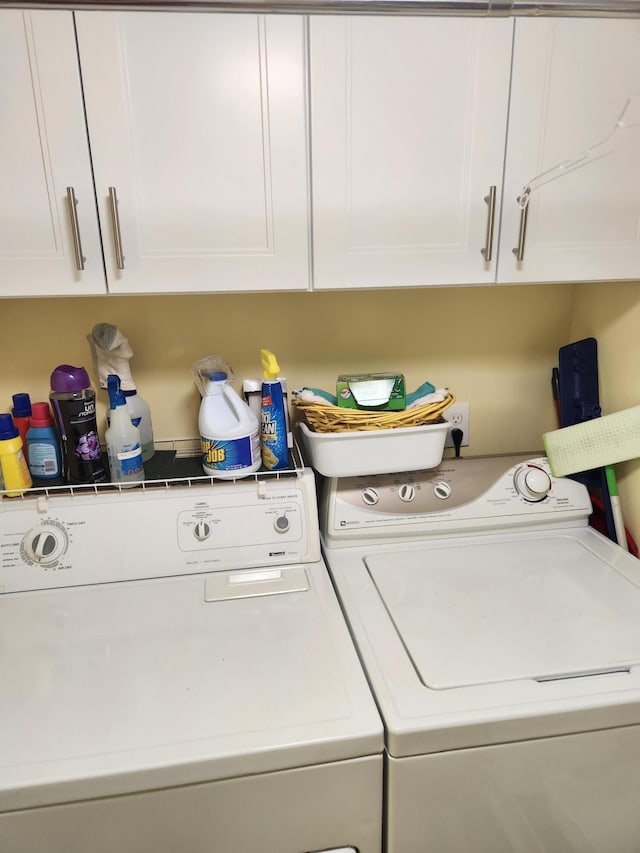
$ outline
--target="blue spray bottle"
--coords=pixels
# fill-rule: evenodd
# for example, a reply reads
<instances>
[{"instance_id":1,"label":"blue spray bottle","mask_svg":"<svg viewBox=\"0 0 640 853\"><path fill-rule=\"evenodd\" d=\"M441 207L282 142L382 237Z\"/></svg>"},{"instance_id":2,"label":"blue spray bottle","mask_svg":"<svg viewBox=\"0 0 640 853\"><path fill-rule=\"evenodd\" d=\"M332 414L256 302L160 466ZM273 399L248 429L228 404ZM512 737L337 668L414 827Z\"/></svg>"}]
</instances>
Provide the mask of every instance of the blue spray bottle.
<instances>
[{"instance_id":1,"label":"blue spray bottle","mask_svg":"<svg viewBox=\"0 0 640 853\"><path fill-rule=\"evenodd\" d=\"M262 460L264 467L270 470L281 470L289 467L287 412L282 382L278 377L280 369L274 354L268 350L261 349L261 359L263 371L261 416L261 446Z\"/></svg>"},{"instance_id":2,"label":"blue spray bottle","mask_svg":"<svg viewBox=\"0 0 640 853\"><path fill-rule=\"evenodd\" d=\"M120 387L120 378L112 373L108 378L108 388L110 403L110 424L105 434L111 481L125 487L130 487L145 479L139 430L132 422L126 404L125 396Z\"/></svg>"}]
</instances>

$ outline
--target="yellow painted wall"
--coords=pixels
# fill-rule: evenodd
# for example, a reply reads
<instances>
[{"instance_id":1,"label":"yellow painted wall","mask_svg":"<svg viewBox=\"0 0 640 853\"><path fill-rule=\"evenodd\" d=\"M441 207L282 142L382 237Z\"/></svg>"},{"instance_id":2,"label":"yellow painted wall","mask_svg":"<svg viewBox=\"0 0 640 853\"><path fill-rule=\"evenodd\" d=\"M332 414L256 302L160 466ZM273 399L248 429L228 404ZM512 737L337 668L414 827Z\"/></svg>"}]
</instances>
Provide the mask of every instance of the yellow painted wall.
<instances>
[{"instance_id":1,"label":"yellow painted wall","mask_svg":"<svg viewBox=\"0 0 640 853\"><path fill-rule=\"evenodd\" d=\"M575 289L575 299L571 313L570 340L591 336L598 340L600 399L604 415L640 404L640 295L640 281L578 285ZM627 526L634 532L636 537L640 537L640 459L616 465L622 506Z\"/></svg>"},{"instance_id":2,"label":"yellow painted wall","mask_svg":"<svg viewBox=\"0 0 640 853\"><path fill-rule=\"evenodd\" d=\"M34 401L48 397L50 371L60 362L92 367L86 336L97 322L115 323L129 339L134 351L131 370L142 394L151 406L156 440L196 437L199 397L190 373L191 363L208 354L221 354L232 366L238 378L259 375L259 348L273 349L291 388L309 385L332 389L338 372L399 370L405 374L410 391L425 380L450 387L459 400L471 403L471 454L538 450L542 432L555 427L549 379L559 346L568 341L573 285L553 285L453 288L327 293L106 297L1 301L3 367L0 376L0 411L9 411L12 393L25 390ZM107 392L101 392L99 416L102 425Z\"/></svg>"}]
</instances>

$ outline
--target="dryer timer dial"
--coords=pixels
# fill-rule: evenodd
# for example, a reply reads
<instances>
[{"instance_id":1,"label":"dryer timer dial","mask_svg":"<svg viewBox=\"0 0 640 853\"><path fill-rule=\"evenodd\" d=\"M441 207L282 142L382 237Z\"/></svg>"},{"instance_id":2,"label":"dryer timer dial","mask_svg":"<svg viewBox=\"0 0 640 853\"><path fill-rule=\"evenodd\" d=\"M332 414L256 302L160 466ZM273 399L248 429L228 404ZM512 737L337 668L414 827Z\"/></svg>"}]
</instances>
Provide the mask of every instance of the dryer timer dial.
<instances>
[{"instance_id":1,"label":"dryer timer dial","mask_svg":"<svg viewBox=\"0 0 640 853\"><path fill-rule=\"evenodd\" d=\"M534 465L526 465L517 469L514 476L514 485L516 492L526 500L530 502L538 502L543 500L548 496L552 485L550 477L544 469Z\"/></svg>"},{"instance_id":2,"label":"dryer timer dial","mask_svg":"<svg viewBox=\"0 0 640 853\"><path fill-rule=\"evenodd\" d=\"M47 566L54 564L65 554L68 546L68 538L64 526L54 521L49 521L41 526L29 530L22 541L21 552L23 559L27 562Z\"/></svg>"}]
</instances>

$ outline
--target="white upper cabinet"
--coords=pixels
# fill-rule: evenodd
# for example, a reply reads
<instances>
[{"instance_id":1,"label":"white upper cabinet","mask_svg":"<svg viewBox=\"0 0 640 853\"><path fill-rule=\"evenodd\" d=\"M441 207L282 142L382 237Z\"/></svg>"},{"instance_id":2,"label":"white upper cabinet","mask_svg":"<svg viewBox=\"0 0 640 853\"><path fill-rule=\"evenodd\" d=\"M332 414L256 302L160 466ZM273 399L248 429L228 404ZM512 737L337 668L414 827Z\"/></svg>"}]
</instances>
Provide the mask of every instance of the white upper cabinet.
<instances>
[{"instance_id":1,"label":"white upper cabinet","mask_svg":"<svg viewBox=\"0 0 640 853\"><path fill-rule=\"evenodd\" d=\"M363 288L494 282L508 107L513 21L508 19L316 16L310 18L310 67L314 260L314 288ZM490 261L481 251L491 244L492 222L495 233Z\"/></svg>"},{"instance_id":2,"label":"white upper cabinet","mask_svg":"<svg viewBox=\"0 0 640 853\"><path fill-rule=\"evenodd\" d=\"M498 281L513 282L640 278L640 127L618 133L608 146L597 147L611 135L628 98L640 94L640 23L629 20L523 19L516 21L516 30ZM564 162L571 161L592 148L593 158L585 158L585 165L535 189L530 196L522 262L518 262L512 251L518 244L521 212L516 200L525 185L536 176ZM640 124L640 108L629 119ZM618 138L623 145L614 151ZM606 156L595 156L607 150Z\"/></svg>"},{"instance_id":3,"label":"white upper cabinet","mask_svg":"<svg viewBox=\"0 0 640 853\"><path fill-rule=\"evenodd\" d=\"M151 12L83 12L76 13L79 49L109 290L116 293L133 293L305 289L309 287L308 190L305 85L305 34L303 17Z\"/></svg>"},{"instance_id":4,"label":"white upper cabinet","mask_svg":"<svg viewBox=\"0 0 640 853\"><path fill-rule=\"evenodd\" d=\"M0 146L0 296L63 295L82 295L104 293L106 289L80 82L71 12L0 10L0 114L2 121ZM71 217L72 207L77 215L75 221Z\"/></svg>"}]
</instances>

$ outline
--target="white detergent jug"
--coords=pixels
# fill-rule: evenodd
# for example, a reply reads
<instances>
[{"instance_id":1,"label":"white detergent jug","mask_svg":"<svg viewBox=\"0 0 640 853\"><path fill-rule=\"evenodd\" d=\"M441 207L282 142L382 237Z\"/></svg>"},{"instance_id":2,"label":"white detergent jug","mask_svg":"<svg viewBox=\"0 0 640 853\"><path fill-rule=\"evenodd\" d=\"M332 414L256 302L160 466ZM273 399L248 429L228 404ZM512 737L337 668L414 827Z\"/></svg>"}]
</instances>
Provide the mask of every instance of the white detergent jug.
<instances>
[{"instance_id":1,"label":"white detergent jug","mask_svg":"<svg viewBox=\"0 0 640 853\"><path fill-rule=\"evenodd\" d=\"M203 396L200 408L198 421L202 452L202 464L205 474L221 479L230 479L245 476L258 470L261 465L259 423L256 415L229 384L229 371L219 368L219 360L209 358L197 363L194 367L194 375Z\"/></svg>"}]
</instances>

